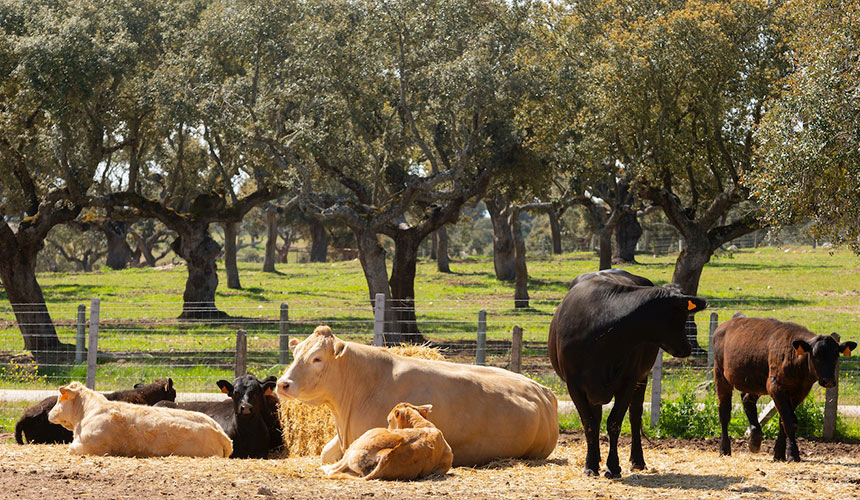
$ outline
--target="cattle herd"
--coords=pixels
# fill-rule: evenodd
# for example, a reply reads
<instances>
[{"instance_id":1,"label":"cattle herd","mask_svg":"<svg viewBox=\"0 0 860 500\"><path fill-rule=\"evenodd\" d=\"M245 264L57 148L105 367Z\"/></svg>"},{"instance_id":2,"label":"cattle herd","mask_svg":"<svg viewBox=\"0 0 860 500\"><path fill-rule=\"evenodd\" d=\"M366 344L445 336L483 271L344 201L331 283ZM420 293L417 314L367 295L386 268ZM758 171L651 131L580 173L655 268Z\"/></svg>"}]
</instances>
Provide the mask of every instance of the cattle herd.
<instances>
[{"instance_id":1,"label":"cattle herd","mask_svg":"<svg viewBox=\"0 0 860 500\"><path fill-rule=\"evenodd\" d=\"M364 479L413 479L447 472L451 466L476 466L501 458L544 459L552 453L559 437L557 400L551 390L524 376L498 368L403 357L375 347L341 340L326 326L320 326L303 341L290 341L294 360L280 378L244 375L231 382L219 379L217 386L228 397L218 402L175 402L177 392L170 378L103 395L74 382L59 389L59 393L26 410L14 429L17 443L68 443L71 454L111 455L144 457L173 455L266 458L284 446L278 410L279 397L331 408L337 435L322 449L322 470L328 477ZM661 349L678 358L692 354L684 331L689 316L708 307L705 299L684 294L672 285L657 287L651 281L618 269L582 274L575 279L549 324L548 346L551 364L565 384L582 421L586 442L585 475L597 475L600 467L599 433L603 405L615 399L607 420L609 443L605 475L614 479L621 475L617 446L622 421L629 408L632 439L630 461L633 470L646 468L641 441L642 412L647 377ZM760 395L770 395L780 415L779 433L774 448L775 461L799 461L794 410L804 400L816 381L825 388L835 386L838 355L849 356L858 344L816 334L799 325L768 319L749 318L739 313L717 328L713 338L715 383L721 427L720 454L732 454L727 432L733 389L737 389L750 424L749 448L757 453L763 440L755 404Z\"/></svg>"}]
</instances>

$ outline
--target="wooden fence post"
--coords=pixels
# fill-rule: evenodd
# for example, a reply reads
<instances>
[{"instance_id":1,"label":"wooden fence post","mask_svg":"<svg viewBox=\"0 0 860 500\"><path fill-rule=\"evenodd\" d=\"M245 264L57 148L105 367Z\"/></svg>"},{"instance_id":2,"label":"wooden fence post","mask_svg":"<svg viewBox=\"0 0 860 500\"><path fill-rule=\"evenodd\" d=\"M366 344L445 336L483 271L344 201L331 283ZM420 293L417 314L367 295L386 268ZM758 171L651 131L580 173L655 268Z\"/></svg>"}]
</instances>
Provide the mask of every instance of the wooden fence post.
<instances>
[{"instance_id":1,"label":"wooden fence post","mask_svg":"<svg viewBox=\"0 0 860 500\"><path fill-rule=\"evenodd\" d=\"M377 293L374 302L374 322L373 345L376 346L383 346L384 344L385 308L385 295L382 293Z\"/></svg>"},{"instance_id":2,"label":"wooden fence post","mask_svg":"<svg viewBox=\"0 0 860 500\"><path fill-rule=\"evenodd\" d=\"M289 340L288 305L284 303L281 303L280 308L279 331L279 364L285 365L289 363L290 354L289 347Z\"/></svg>"},{"instance_id":3,"label":"wooden fence post","mask_svg":"<svg viewBox=\"0 0 860 500\"><path fill-rule=\"evenodd\" d=\"M718 315L715 311L710 314L710 320L708 340L708 354L707 358L708 362L708 369L711 370L714 365L714 358L713 339L714 333L717 328L718 324Z\"/></svg>"},{"instance_id":4,"label":"wooden fence post","mask_svg":"<svg viewBox=\"0 0 860 500\"><path fill-rule=\"evenodd\" d=\"M487 327L486 322L486 310L480 310L478 314L477 340L476 347L476 365L486 365L486 331Z\"/></svg>"},{"instance_id":5,"label":"wooden fence post","mask_svg":"<svg viewBox=\"0 0 860 500\"><path fill-rule=\"evenodd\" d=\"M662 387L661 389L662 378L663 350L659 348L657 357L652 370L652 380L651 403L650 411L651 415L650 424L651 422L651 429L656 429L659 424L659 420L661 401Z\"/></svg>"},{"instance_id":6,"label":"wooden fence post","mask_svg":"<svg viewBox=\"0 0 860 500\"><path fill-rule=\"evenodd\" d=\"M510 368L512 372L521 373L522 367L523 330L520 326L515 325L512 330L511 355Z\"/></svg>"},{"instance_id":7,"label":"wooden fence post","mask_svg":"<svg viewBox=\"0 0 860 500\"><path fill-rule=\"evenodd\" d=\"M234 369L234 374L236 378L246 374L247 364L247 337L245 329L238 329L236 333L236 347Z\"/></svg>"},{"instance_id":8,"label":"wooden fence post","mask_svg":"<svg viewBox=\"0 0 860 500\"><path fill-rule=\"evenodd\" d=\"M86 306L83 304L79 304L77 310L77 323L76 346L75 363L79 364L83 363L84 357L84 353L86 349L85 342L86 344Z\"/></svg>"},{"instance_id":9,"label":"wooden fence post","mask_svg":"<svg viewBox=\"0 0 860 500\"><path fill-rule=\"evenodd\" d=\"M836 385L831 388L826 388L825 393L824 418L822 435L823 439L832 440L835 434L838 406L839 361L837 356L835 371ZM841 340L839 334L833 332L832 336L837 343Z\"/></svg>"},{"instance_id":10,"label":"wooden fence post","mask_svg":"<svg viewBox=\"0 0 860 500\"><path fill-rule=\"evenodd\" d=\"M87 355L87 364L86 385L90 390L95 390L95 386L97 366L98 334L100 310L100 298L95 298L91 300L90 317L89 337Z\"/></svg>"}]
</instances>

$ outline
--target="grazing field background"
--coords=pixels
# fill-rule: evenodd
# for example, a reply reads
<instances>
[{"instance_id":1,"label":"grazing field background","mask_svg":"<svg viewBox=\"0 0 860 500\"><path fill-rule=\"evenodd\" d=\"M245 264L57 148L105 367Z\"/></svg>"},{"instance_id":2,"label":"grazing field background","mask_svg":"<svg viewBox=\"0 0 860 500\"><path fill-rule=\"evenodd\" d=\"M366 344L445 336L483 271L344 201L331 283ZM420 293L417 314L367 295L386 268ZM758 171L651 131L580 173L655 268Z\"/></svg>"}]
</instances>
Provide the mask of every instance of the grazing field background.
<instances>
[{"instance_id":1,"label":"grazing field background","mask_svg":"<svg viewBox=\"0 0 860 500\"><path fill-rule=\"evenodd\" d=\"M373 314L360 264L356 261L278 265L276 274L260 272L258 264L239 264L243 290L228 290L222 267L216 304L232 317L224 321L199 323L178 322L187 272L182 265L86 273L45 273L38 276L62 341L74 345L76 308L96 297L101 300L97 390L129 388L135 383L161 376L172 376L180 392L215 392L215 380L232 377L236 329L248 330L248 370L259 375L278 374L285 366L278 363L278 320L282 303L289 305L289 335L300 338L312 332L316 324L329 324L338 335L370 344L373 330ZM517 324L524 329L523 372L552 388L562 400L568 397L565 389L550 367L546 350L546 335L552 315L575 275L597 269L597 257L590 251L529 259L530 309L513 308L513 284L495 281L491 257L453 261L451 274L437 273L434 262L420 262L416 282L416 312L422 334L455 362L474 362L478 310L486 310L488 327L488 364L509 367L511 328ZM707 350L709 314L716 311L721 323L737 312L797 322L818 333L838 332L845 339L857 340L860 315L860 260L848 251L806 247L768 247L717 254L704 269L698 294L709 299L709 310L696 315L698 343ZM72 380L84 380L87 366L34 367L26 353L5 295L0 295L0 389L53 389ZM699 387L698 399L707 399L706 380L711 379L705 356L678 361L666 356L663 398L669 400ZM677 253L663 256L638 255L639 264L624 266L627 271L647 277L659 285L670 282ZM841 364L840 405L860 405L860 364L856 355ZM9 429L28 403L1 402L0 425ZM823 390L816 386L811 397L823 402ZM578 427L575 415L562 425ZM858 424L849 420L846 430Z\"/></svg>"}]
</instances>

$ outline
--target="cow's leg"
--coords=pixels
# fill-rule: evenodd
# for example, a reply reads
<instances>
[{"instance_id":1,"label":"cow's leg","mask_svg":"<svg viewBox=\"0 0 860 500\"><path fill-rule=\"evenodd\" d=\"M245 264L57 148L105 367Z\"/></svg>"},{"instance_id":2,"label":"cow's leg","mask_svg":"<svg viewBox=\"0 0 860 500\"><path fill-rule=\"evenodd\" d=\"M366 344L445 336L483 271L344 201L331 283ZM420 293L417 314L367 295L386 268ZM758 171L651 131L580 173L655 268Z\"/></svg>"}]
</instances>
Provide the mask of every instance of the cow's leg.
<instances>
[{"instance_id":1,"label":"cow's leg","mask_svg":"<svg viewBox=\"0 0 860 500\"><path fill-rule=\"evenodd\" d=\"M731 384L726 380L718 366L715 366L714 373L715 387L718 400L718 411L721 428L720 455L731 456L731 442L728 435L728 426L731 418L732 402L732 394L733 388Z\"/></svg>"},{"instance_id":2,"label":"cow's leg","mask_svg":"<svg viewBox=\"0 0 860 500\"><path fill-rule=\"evenodd\" d=\"M607 430L609 438L610 449L607 459L607 470L605 476L608 478L621 478L621 471L617 449L618 439L624 417L630 405L633 393L636 387L636 383L628 383L624 390L615 396L615 401L612 409L607 419Z\"/></svg>"},{"instance_id":3,"label":"cow's leg","mask_svg":"<svg viewBox=\"0 0 860 500\"><path fill-rule=\"evenodd\" d=\"M786 461L786 435L782 423L782 416L778 414L778 434L774 444L774 453L773 457L774 461Z\"/></svg>"},{"instance_id":4,"label":"cow's leg","mask_svg":"<svg viewBox=\"0 0 860 500\"><path fill-rule=\"evenodd\" d=\"M796 433L798 426L798 420L795 413L796 404L789 397L779 394L774 400L778 411L780 415L780 425L786 436L786 454L785 459L788 461L799 462L801 461L798 447L796 439Z\"/></svg>"},{"instance_id":5,"label":"cow's leg","mask_svg":"<svg viewBox=\"0 0 860 500\"><path fill-rule=\"evenodd\" d=\"M340 442L339 437L336 435L333 439L326 444L323 449L321 455L321 464L330 464L338 461L343 457L343 453Z\"/></svg>"},{"instance_id":6,"label":"cow's leg","mask_svg":"<svg viewBox=\"0 0 860 500\"><path fill-rule=\"evenodd\" d=\"M758 413L756 405L759 398L757 394L742 393L741 397L744 411L750 424L749 429L749 434L748 445L750 452L755 453L759 452L761 445L763 435L761 426L758 417Z\"/></svg>"},{"instance_id":7,"label":"cow's leg","mask_svg":"<svg viewBox=\"0 0 860 500\"><path fill-rule=\"evenodd\" d=\"M631 427L631 445L630 460L632 470L645 470L645 465L644 456L642 448L641 437L643 406L647 383L647 378L638 382L634 390L629 409L629 416Z\"/></svg>"},{"instance_id":8,"label":"cow's leg","mask_svg":"<svg viewBox=\"0 0 860 500\"><path fill-rule=\"evenodd\" d=\"M600 462L599 439L600 424L602 417L602 405L591 405L588 401L586 396L579 388L568 382L568 390L572 400L577 409L585 434L587 446L587 453L584 474L588 476L594 476L598 474Z\"/></svg>"}]
</instances>

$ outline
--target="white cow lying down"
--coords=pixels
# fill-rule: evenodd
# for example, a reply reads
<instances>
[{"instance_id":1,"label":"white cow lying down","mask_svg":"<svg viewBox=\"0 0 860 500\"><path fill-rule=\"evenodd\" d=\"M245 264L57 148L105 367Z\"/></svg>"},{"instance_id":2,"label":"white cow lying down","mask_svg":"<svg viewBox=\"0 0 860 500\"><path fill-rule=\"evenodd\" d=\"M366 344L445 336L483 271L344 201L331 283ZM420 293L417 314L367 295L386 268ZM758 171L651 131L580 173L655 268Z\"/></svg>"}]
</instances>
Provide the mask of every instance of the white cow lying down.
<instances>
[{"instance_id":1,"label":"white cow lying down","mask_svg":"<svg viewBox=\"0 0 860 500\"><path fill-rule=\"evenodd\" d=\"M400 403L392 409L388 416L388 428L375 428L367 431L349 446L342 458L336 463L322 467L323 471L331 478L410 480L434 474L444 474L451 468L453 456L451 449L440 430L426 419L433 405L414 406L408 403Z\"/></svg>"},{"instance_id":2,"label":"white cow lying down","mask_svg":"<svg viewBox=\"0 0 860 500\"><path fill-rule=\"evenodd\" d=\"M384 349L340 340L325 326L320 326L302 343L294 339L289 343L295 359L278 382L278 394L313 405L326 404L332 409L338 435L323 449L322 463L339 461L347 447L367 430L386 426L387 413L398 403L431 404L434 410L427 418L443 433L453 452L453 465L481 465L498 458L546 458L555 448L558 437L557 400L549 389L521 375L503 369L397 356Z\"/></svg>"},{"instance_id":3,"label":"white cow lying down","mask_svg":"<svg viewBox=\"0 0 860 500\"><path fill-rule=\"evenodd\" d=\"M57 403L49 414L49 420L74 432L74 437L68 451L74 454L133 456L142 457L176 455L201 457L208 456L229 457L232 452L232 442L213 419L202 413L169 408L144 406L121 402L109 401L102 395L87 388L78 382L72 382L67 386L59 388L60 395Z\"/></svg>"}]
</instances>

